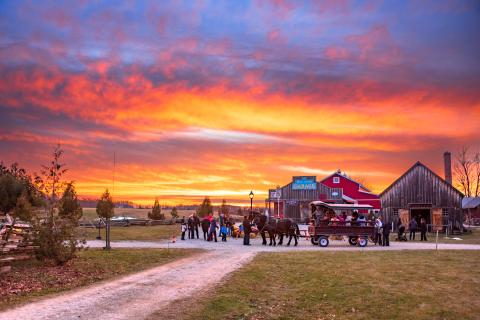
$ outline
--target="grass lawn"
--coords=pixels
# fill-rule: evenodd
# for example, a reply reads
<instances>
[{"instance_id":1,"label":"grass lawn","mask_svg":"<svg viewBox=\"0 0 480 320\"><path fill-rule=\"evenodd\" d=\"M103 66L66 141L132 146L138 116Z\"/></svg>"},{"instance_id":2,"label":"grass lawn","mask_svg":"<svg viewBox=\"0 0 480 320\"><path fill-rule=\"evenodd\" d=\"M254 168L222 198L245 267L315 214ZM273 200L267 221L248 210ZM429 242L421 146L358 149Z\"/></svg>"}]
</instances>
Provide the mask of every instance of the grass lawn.
<instances>
[{"instance_id":1,"label":"grass lawn","mask_svg":"<svg viewBox=\"0 0 480 320\"><path fill-rule=\"evenodd\" d=\"M148 219L148 213L152 209L149 209L125 208L115 208L114 210L115 216L128 216L141 219ZM83 213L82 220L93 220L98 218L96 211L96 208L83 208ZM179 217L185 216L187 217L195 212L195 210L178 210ZM170 214L171 210L169 209L167 210L162 210L162 211L167 219L171 218Z\"/></svg>"},{"instance_id":2,"label":"grass lawn","mask_svg":"<svg viewBox=\"0 0 480 320\"><path fill-rule=\"evenodd\" d=\"M178 238L180 234L181 236L180 227L179 223L174 225L141 226L117 227L111 227L111 241L120 240L153 240L170 239L174 233ZM92 228L87 228L79 227L80 234L88 240L94 240L98 235L98 229ZM101 229L101 236L104 241L105 238L105 229Z\"/></svg>"},{"instance_id":3,"label":"grass lawn","mask_svg":"<svg viewBox=\"0 0 480 320\"><path fill-rule=\"evenodd\" d=\"M447 238L445 237L445 233L439 233L438 243L445 243L468 244L480 244L480 229L473 229L472 232L467 232L460 235L451 235ZM435 242L436 233L427 233L428 242L436 243ZM390 241L394 241L397 236L396 232L390 233ZM415 242L420 242L420 232L416 232ZM454 237L462 239L461 240L450 239ZM409 237L409 233L407 230L407 238Z\"/></svg>"},{"instance_id":4,"label":"grass lawn","mask_svg":"<svg viewBox=\"0 0 480 320\"><path fill-rule=\"evenodd\" d=\"M182 313L177 309L174 319L195 319L456 319L480 319L480 270L477 265L480 260L480 251L402 251L400 252L317 252L263 253L257 256L253 262L236 272L213 291L198 298L198 308L191 308L191 303L179 302L176 307L181 307ZM160 313L152 318L157 319L163 318Z\"/></svg>"},{"instance_id":5,"label":"grass lawn","mask_svg":"<svg viewBox=\"0 0 480 320\"><path fill-rule=\"evenodd\" d=\"M0 310L2 310L31 301L43 296L95 283L102 280L143 270L151 267L170 262L176 259L183 258L200 251L199 250L167 249L115 249L108 252L96 249L89 249L79 253L77 258L63 266L55 266L40 262L34 259L26 261L21 261L14 264L11 273L1 274L0 289Z\"/></svg>"}]
</instances>

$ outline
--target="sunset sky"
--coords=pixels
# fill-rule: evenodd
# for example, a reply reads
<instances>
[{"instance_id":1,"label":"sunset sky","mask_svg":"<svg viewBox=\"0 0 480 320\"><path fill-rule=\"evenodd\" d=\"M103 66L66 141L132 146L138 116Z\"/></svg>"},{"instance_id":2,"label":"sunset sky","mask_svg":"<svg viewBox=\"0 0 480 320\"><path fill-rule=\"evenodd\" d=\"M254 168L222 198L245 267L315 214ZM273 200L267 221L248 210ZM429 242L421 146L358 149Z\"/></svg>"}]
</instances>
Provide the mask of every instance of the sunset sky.
<instances>
[{"instance_id":1,"label":"sunset sky","mask_svg":"<svg viewBox=\"0 0 480 320\"><path fill-rule=\"evenodd\" d=\"M0 160L7 164L17 162L33 173L48 161L55 144L60 143L66 152L65 161L70 169L68 178L74 180L80 196L95 198L106 188L112 188L113 156L116 152L115 199L151 205L156 196L165 204L197 202L206 195L216 199L226 198L231 203L249 202L248 193L253 189L257 204L262 204L269 188L288 183L293 175L315 175L323 177L338 169L367 182L375 192L380 192L419 159L443 177L442 155L447 149L454 153L463 145L480 149L480 1L474 1L247 1L153 1L149 2L87 1L0 1Z\"/></svg>"}]
</instances>

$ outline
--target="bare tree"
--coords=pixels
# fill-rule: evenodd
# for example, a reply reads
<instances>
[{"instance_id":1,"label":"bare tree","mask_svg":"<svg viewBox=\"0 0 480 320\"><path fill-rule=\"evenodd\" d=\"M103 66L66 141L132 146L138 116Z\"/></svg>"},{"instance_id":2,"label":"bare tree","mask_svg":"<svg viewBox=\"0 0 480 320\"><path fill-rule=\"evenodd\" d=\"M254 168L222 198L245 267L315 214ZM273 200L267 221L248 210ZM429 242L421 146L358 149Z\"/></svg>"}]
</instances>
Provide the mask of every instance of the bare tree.
<instances>
[{"instance_id":1,"label":"bare tree","mask_svg":"<svg viewBox=\"0 0 480 320\"><path fill-rule=\"evenodd\" d=\"M470 197L475 197L480 196L480 152L471 153L468 147L465 146L457 153L454 166L454 170L456 186L463 192L465 196Z\"/></svg>"},{"instance_id":2,"label":"bare tree","mask_svg":"<svg viewBox=\"0 0 480 320\"><path fill-rule=\"evenodd\" d=\"M480 196L480 151L477 151L474 156L474 175L476 180L475 183L475 197L476 197Z\"/></svg>"}]
</instances>

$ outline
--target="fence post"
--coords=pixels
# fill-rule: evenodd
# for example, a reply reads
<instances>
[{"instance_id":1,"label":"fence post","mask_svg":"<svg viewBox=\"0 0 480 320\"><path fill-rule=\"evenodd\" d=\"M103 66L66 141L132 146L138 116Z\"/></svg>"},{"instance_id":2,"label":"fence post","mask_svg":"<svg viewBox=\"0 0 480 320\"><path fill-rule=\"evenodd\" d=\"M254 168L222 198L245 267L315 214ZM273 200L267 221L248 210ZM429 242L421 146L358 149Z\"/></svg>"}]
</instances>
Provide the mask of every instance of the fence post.
<instances>
[{"instance_id":1,"label":"fence post","mask_svg":"<svg viewBox=\"0 0 480 320\"><path fill-rule=\"evenodd\" d=\"M438 251L438 238L439 232L437 229L436 234L436 251Z\"/></svg>"}]
</instances>

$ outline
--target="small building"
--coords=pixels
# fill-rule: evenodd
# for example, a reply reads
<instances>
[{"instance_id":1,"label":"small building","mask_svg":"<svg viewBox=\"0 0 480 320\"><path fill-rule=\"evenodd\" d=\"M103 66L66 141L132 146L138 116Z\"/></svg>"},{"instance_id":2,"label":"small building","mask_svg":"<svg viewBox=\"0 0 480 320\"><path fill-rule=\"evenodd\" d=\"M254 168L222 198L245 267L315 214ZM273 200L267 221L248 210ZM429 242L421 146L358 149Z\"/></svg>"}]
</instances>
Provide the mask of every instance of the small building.
<instances>
[{"instance_id":1,"label":"small building","mask_svg":"<svg viewBox=\"0 0 480 320\"><path fill-rule=\"evenodd\" d=\"M311 216L311 211L310 202L318 200L328 203L338 203L371 205L374 210L380 210L380 200L378 196L373 194L360 184L339 172L338 171L318 182L316 176L294 176L289 184L275 189L270 189L266 201L266 208L271 216L278 216L282 218L290 218L302 222Z\"/></svg>"},{"instance_id":2,"label":"small building","mask_svg":"<svg viewBox=\"0 0 480 320\"><path fill-rule=\"evenodd\" d=\"M380 196L382 209L385 220L389 223L393 221L396 228L399 220L407 224L414 217L419 223L421 218L424 218L431 228L431 230L442 230L446 228L450 230L462 230L462 202L463 194L451 185L451 157L447 151L444 155L446 180L440 177L426 166L420 162L416 163L381 193Z\"/></svg>"},{"instance_id":3,"label":"small building","mask_svg":"<svg viewBox=\"0 0 480 320\"><path fill-rule=\"evenodd\" d=\"M480 225L480 197L465 197L462 201L462 207L464 216L464 220L467 224L476 225Z\"/></svg>"},{"instance_id":4,"label":"small building","mask_svg":"<svg viewBox=\"0 0 480 320\"><path fill-rule=\"evenodd\" d=\"M378 213L381 208L381 202L379 196L373 193L367 188L361 184L355 181L346 175L342 174L340 170L323 179L321 183L329 187L334 188L338 188L342 189L342 196L343 200L347 203L355 204L372 205L374 213ZM368 213L365 210L360 210L360 212Z\"/></svg>"}]
</instances>

